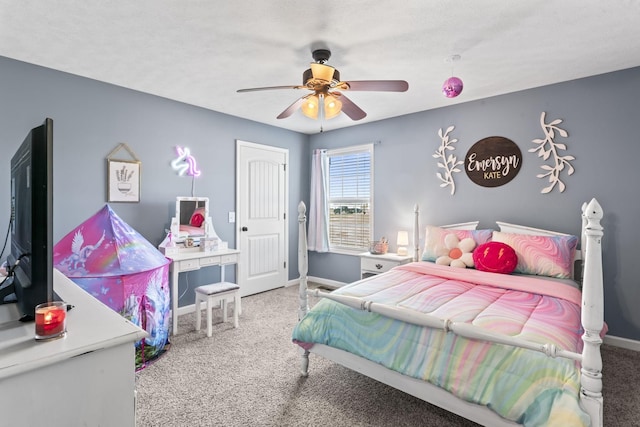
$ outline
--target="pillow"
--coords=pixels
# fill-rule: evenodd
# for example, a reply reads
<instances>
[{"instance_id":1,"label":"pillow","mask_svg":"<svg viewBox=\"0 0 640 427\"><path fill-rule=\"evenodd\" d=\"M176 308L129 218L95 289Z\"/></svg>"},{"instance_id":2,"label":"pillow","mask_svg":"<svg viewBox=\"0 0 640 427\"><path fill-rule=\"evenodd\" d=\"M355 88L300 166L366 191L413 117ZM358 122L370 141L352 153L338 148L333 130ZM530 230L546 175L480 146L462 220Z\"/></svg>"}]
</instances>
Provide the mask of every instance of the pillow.
<instances>
[{"instance_id":1,"label":"pillow","mask_svg":"<svg viewBox=\"0 0 640 427\"><path fill-rule=\"evenodd\" d=\"M518 258L514 249L510 246L504 243L495 241L491 241L478 246L473 253L473 259L476 269L482 271L505 274L510 274L516 269L518 262Z\"/></svg>"},{"instance_id":2,"label":"pillow","mask_svg":"<svg viewBox=\"0 0 640 427\"><path fill-rule=\"evenodd\" d=\"M200 227L203 225L205 218L204 216L205 212L205 207L196 208L190 219L189 225L196 227Z\"/></svg>"},{"instance_id":3,"label":"pillow","mask_svg":"<svg viewBox=\"0 0 640 427\"><path fill-rule=\"evenodd\" d=\"M448 250L447 254L437 258L435 262L439 265L443 265L460 268L474 267L473 250L476 246L476 243L473 238L467 238L460 240L455 234L451 233L445 237L445 245Z\"/></svg>"},{"instance_id":4,"label":"pillow","mask_svg":"<svg viewBox=\"0 0 640 427\"><path fill-rule=\"evenodd\" d=\"M530 274L566 279L571 278L574 257L578 240L576 236L567 235L559 236L546 236L508 233L495 231L492 238L493 241L505 243L515 249L518 261L515 273Z\"/></svg>"},{"instance_id":5,"label":"pillow","mask_svg":"<svg viewBox=\"0 0 640 427\"><path fill-rule=\"evenodd\" d=\"M449 250L444 242L447 235L454 234L461 241L467 238L472 238L477 245L485 243L491 239L493 230L467 230L445 229L441 227L433 226L427 226L426 231L425 244L421 259L424 261L429 261L433 262L440 257L448 254Z\"/></svg>"}]
</instances>

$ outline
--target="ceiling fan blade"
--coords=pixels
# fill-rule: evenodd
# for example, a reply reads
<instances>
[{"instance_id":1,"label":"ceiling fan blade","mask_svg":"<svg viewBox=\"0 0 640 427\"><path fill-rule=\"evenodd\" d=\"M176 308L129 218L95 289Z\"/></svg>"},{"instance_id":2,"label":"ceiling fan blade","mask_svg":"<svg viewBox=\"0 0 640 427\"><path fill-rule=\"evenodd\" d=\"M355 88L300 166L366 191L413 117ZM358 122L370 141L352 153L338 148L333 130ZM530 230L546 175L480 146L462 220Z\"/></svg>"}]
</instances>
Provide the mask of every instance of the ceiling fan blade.
<instances>
[{"instance_id":1,"label":"ceiling fan blade","mask_svg":"<svg viewBox=\"0 0 640 427\"><path fill-rule=\"evenodd\" d=\"M345 113L350 118L355 121L363 119L367 114L359 107L352 101L343 94L338 92L332 92L339 95L339 99L342 103L342 107L341 111Z\"/></svg>"},{"instance_id":2,"label":"ceiling fan blade","mask_svg":"<svg viewBox=\"0 0 640 427\"><path fill-rule=\"evenodd\" d=\"M304 103L305 97L302 97L298 99L277 116L277 119L282 119L286 118L290 116Z\"/></svg>"},{"instance_id":3,"label":"ceiling fan blade","mask_svg":"<svg viewBox=\"0 0 640 427\"><path fill-rule=\"evenodd\" d=\"M261 87L252 88L240 89L236 91L239 93L250 92L267 90L288 89L309 89L305 86L296 86L290 85L292 86L283 86Z\"/></svg>"},{"instance_id":4,"label":"ceiling fan blade","mask_svg":"<svg viewBox=\"0 0 640 427\"><path fill-rule=\"evenodd\" d=\"M363 80L361 81L348 81L340 82L335 86L341 90L360 91L378 91L401 92L408 91L408 82L401 80Z\"/></svg>"}]
</instances>

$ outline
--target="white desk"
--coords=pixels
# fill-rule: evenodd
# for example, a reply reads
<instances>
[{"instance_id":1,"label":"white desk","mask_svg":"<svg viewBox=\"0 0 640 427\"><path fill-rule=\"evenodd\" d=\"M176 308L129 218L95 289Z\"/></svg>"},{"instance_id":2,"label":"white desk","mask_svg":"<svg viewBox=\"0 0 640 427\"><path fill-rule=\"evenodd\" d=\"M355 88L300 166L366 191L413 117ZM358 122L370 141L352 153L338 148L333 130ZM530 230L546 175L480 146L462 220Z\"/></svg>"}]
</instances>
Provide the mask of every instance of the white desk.
<instances>
[{"instance_id":1,"label":"white desk","mask_svg":"<svg viewBox=\"0 0 640 427\"><path fill-rule=\"evenodd\" d=\"M76 307L67 313L67 337L51 341L35 342L35 322L20 322L16 304L0 305L0 399L3 409L0 424L8 426L34 426L38 425L65 426L135 426L135 342L145 337L147 333L91 296L57 270L54 270L54 288L59 297Z\"/></svg>"},{"instance_id":2,"label":"white desk","mask_svg":"<svg viewBox=\"0 0 640 427\"><path fill-rule=\"evenodd\" d=\"M197 251L186 251L175 254L164 255L172 261L170 266L171 276L171 291L172 313L172 336L178 333L178 285L179 273L197 270L203 267L220 266L221 270L221 276L220 281L225 281L225 266L229 264L237 264L240 251L236 249L225 249L227 250L205 252Z\"/></svg>"}]
</instances>

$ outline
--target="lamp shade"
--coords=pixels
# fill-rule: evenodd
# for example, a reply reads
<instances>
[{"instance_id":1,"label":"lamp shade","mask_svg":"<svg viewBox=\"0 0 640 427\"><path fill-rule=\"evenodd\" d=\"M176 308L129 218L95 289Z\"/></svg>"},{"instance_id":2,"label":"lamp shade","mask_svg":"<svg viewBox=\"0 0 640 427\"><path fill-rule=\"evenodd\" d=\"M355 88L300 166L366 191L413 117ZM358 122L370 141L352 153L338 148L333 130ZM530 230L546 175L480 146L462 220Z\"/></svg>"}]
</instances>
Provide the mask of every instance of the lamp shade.
<instances>
[{"instance_id":1,"label":"lamp shade","mask_svg":"<svg viewBox=\"0 0 640 427\"><path fill-rule=\"evenodd\" d=\"M311 63L310 68L312 72L313 78L321 80L328 82L332 81L334 77L335 69L329 65L317 63Z\"/></svg>"},{"instance_id":2,"label":"lamp shade","mask_svg":"<svg viewBox=\"0 0 640 427\"><path fill-rule=\"evenodd\" d=\"M404 230L400 230L402 231L398 231L396 244L397 242L397 254L400 255L407 255L408 251L407 252L407 247L409 243L409 240L408 231Z\"/></svg>"},{"instance_id":3,"label":"lamp shade","mask_svg":"<svg viewBox=\"0 0 640 427\"><path fill-rule=\"evenodd\" d=\"M305 97L305 100L301 107L302 113L306 116L313 119L317 119L319 111L319 99L317 95L312 94Z\"/></svg>"},{"instance_id":4,"label":"lamp shade","mask_svg":"<svg viewBox=\"0 0 640 427\"><path fill-rule=\"evenodd\" d=\"M329 94L324 97L324 107L325 119L330 119L336 116L341 112L342 102L336 97L330 94Z\"/></svg>"},{"instance_id":5,"label":"lamp shade","mask_svg":"<svg viewBox=\"0 0 640 427\"><path fill-rule=\"evenodd\" d=\"M330 119L336 116L341 112L342 102L335 96L329 93L325 95L311 94L304 98L304 102L301 106L301 110L304 115L312 119L318 119L320 112L320 106L323 106L323 114L321 117L325 119Z\"/></svg>"},{"instance_id":6,"label":"lamp shade","mask_svg":"<svg viewBox=\"0 0 640 427\"><path fill-rule=\"evenodd\" d=\"M408 237L408 231L399 231L397 237L397 245L400 246L406 246L409 244Z\"/></svg>"}]
</instances>

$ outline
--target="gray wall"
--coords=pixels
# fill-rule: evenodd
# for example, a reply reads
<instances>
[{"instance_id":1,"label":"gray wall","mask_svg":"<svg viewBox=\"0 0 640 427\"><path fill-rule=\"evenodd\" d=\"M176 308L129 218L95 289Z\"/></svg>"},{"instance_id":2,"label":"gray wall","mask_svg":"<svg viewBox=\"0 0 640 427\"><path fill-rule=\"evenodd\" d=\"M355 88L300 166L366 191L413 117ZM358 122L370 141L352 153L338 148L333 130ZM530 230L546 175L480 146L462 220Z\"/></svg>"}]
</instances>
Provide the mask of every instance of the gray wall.
<instances>
[{"instance_id":1,"label":"gray wall","mask_svg":"<svg viewBox=\"0 0 640 427\"><path fill-rule=\"evenodd\" d=\"M0 159L0 169L4 171L4 185L0 184L0 224L5 231L9 220L10 192L9 179L10 158L30 129L42 123L46 116L54 119L54 238L56 242L103 207L106 203L106 157L121 142L127 143L142 162L141 203L109 203L116 214L156 246L161 242L175 207L175 196L191 196L191 178L178 176L169 164L175 157L175 145L189 146L203 174L195 183L195 196L209 197L212 220L217 233L232 247L236 246L234 224L228 223L228 212L235 211L235 159L236 139L289 149L290 227L290 278L297 278L297 203L302 199L308 199L308 136L107 84L0 57L0 143L3 155ZM187 292L190 288L219 279L218 268L210 268L181 275L179 306L193 303L193 292ZM118 157L127 158L126 152L120 151Z\"/></svg>"},{"instance_id":2,"label":"gray wall","mask_svg":"<svg viewBox=\"0 0 640 427\"><path fill-rule=\"evenodd\" d=\"M640 142L637 129L640 116L640 67L622 71L433 110L311 136L311 149L330 148L380 141L374 148L375 167L374 220L375 237L388 236L393 244L398 229L412 229L414 204L420 204L420 225L479 220L481 228L496 228L495 220L511 222L576 234L580 231L580 209L583 202L595 197L603 205L605 236L603 240L605 292L605 317L612 335L640 340L640 277L636 269L636 246L640 241L640 191L638 187L640 180ZM463 171L456 175L456 192L452 197L448 188L439 188L437 161L431 156L440 144L438 129L456 125L450 137L459 139L455 153L460 160L475 142L487 136L504 136L516 142L523 155L522 169L512 182L496 188L485 188L472 183ZM569 132L569 138L555 138L567 144L566 154L575 156L573 176L561 175L567 189L562 193L556 190L549 194L539 193L548 183L536 177L543 162L528 149L535 147L531 140L544 137L539 121L542 110L547 113L547 122L557 118L564 119L560 126ZM345 282L359 279L359 260L356 256L310 253L310 275Z\"/></svg>"},{"instance_id":3,"label":"gray wall","mask_svg":"<svg viewBox=\"0 0 640 427\"><path fill-rule=\"evenodd\" d=\"M48 117L54 118L54 237L56 241L106 204L106 155L121 142L127 142L142 161L142 198L139 204L111 203L114 212L154 244L160 243L173 211L175 197L191 194L191 179L178 177L169 165L176 145L187 145L198 158L204 177L196 183L196 195L210 197L214 227L224 240L235 246L234 226L227 222L227 212L235 210L235 139L239 139L289 149L290 220L289 279L297 278L297 201L308 202L310 153L313 148L330 148L380 141L375 147L375 236L394 236L399 228L411 229L413 204L420 203L422 226L478 219L482 228L494 228L496 219L572 233L579 233L581 204L595 196L605 209L604 228L605 317L612 335L640 340L640 311L635 308L640 298L640 280L635 271L635 245L640 236L636 222L640 215L638 195L640 142L635 129L640 109L640 72L638 68L448 107L314 135L306 136L149 95L0 57L0 145L6 155L0 159L7 185L0 185L0 197L7 209L0 209L0 226L9 224L9 159L28 131ZM461 160L474 142L487 136L505 136L519 144L524 160L520 174L504 187L481 188L469 181L464 173L457 174L455 196L438 186L436 160L430 156L440 144L437 129L455 125L452 137L458 138L456 153ZM539 194L546 182L535 177L542 162L527 149L535 147L530 140L542 137L538 116L546 110L548 119L563 118L562 127L568 131L567 153L574 156L575 175L563 177L567 187L564 193ZM359 259L350 255L310 254L310 275L346 282L359 278ZM180 280L181 306L194 301L189 288L215 278L217 273L211 269L190 273Z\"/></svg>"}]
</instances>

